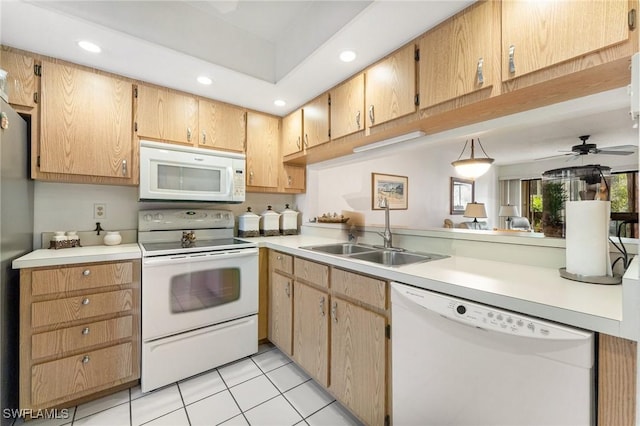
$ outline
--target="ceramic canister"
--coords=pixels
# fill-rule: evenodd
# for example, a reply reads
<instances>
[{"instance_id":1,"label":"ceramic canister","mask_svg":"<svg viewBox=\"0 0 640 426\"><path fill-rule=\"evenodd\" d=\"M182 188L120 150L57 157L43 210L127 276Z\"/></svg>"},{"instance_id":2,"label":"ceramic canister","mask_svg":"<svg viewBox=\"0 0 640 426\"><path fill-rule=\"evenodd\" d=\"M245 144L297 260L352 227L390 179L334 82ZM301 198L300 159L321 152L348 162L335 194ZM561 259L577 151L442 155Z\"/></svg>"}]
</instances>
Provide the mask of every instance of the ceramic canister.
<instances>
[{"instance_id":1,"label":"ceramic canister","mask_svg":"<svg viewBox=\"0 0 640 426\"><path fill-rule=\"evenodd\" d=\"M272 210L272 206L268 206L267 210L263 211L261 215L260 226L260 230L263 236L275 236L280 235L279 226L279 222L280 214Z\"/></svg>"},{"instance_id":2,"label":"ceramic canister","mask_svg":"<svg viewBox=\"0 0 640 426\"><path fill-rule=\"evenodd\" d=\"M238 216L238 237L256 237L260 235L259 227L260 217L251 211L251 207L248 207L246 212Z\"/></svg>"},{"instance_id":3,"label":"ceramic canister","mask_svg":"<svg viewBox=\"0 0 640 426\"><path fill-rule=\"evenodd\" d=\"M289 204L285 204L285 210L281 211L280 222L280 228L283 235L298 235L298 212L289 208Z\"/></svg>"}]
</instances>

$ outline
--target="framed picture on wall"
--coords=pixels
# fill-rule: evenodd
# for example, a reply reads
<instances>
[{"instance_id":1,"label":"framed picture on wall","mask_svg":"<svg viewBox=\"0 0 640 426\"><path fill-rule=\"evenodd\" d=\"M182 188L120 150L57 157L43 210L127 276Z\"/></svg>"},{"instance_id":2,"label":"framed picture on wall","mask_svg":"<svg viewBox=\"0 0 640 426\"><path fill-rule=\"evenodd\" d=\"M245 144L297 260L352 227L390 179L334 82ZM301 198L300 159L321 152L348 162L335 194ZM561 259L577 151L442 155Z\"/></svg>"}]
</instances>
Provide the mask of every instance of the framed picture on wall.
<instances>
[{"instance_id":1,"label":"framed picture on wall","mask_svg":"<svg viewBox=\"0 0 640 426\"><path fill-rule=\"evenodd\" d=\"M400 210L408 208L408 177L382 174L376 173L372 173L372 210L383 210L380 204L385 197L388 201L389 205L389 209Z\"/></svg>"},{"instance_id":2,"label":"framed picture on wall","mask_svg":"<svg viewBox=\"0 0 640 426\"><path fill-rule=\"evenodd\" d=\"M474 202L474 181L452 177L450 179L450 214L455 215L461 215L464 213L467 203Z\"/></svg>"}]
</instances>

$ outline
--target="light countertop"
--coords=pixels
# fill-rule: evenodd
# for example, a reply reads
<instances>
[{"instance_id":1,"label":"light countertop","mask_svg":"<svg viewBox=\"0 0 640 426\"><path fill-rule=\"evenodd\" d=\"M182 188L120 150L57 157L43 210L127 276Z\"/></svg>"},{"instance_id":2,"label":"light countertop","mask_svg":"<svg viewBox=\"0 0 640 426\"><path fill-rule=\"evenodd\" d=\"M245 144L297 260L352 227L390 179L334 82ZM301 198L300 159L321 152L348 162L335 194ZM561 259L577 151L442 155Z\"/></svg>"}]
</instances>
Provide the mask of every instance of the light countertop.
<instances>
[{"instance_id":1,"label":"light countertop","mask_svg":"<svg viewBox=\"0 0 640 426\"><path fill-rule=\"evenodd\" d=\"M263 237L248 239L256 242L262 247L270 248L347 269L427 289L513 311L620 337L623 315L623 285L600 285L583 283L565 279L560 276L557 268L524 265L458 256L452 256L441 260L412 264L399 267L390 267L299 248L303 246L335 243L334 239L299 235L295 236Z\"/></svg>"},{"instance_id":2,"label":"light countertop","mask_svg":"<svg viewBox=\"0 0 640 426\"><path fill-rule=\"evenodd\" d=\"M58 249L41 249L35 250L13 261L11 266L15 269L30 268L49 266L55 266L76 263L114 261L141 258L141 251L137 243L131 243L112 246L101 245Z\"/></svg>"}]
</instances>

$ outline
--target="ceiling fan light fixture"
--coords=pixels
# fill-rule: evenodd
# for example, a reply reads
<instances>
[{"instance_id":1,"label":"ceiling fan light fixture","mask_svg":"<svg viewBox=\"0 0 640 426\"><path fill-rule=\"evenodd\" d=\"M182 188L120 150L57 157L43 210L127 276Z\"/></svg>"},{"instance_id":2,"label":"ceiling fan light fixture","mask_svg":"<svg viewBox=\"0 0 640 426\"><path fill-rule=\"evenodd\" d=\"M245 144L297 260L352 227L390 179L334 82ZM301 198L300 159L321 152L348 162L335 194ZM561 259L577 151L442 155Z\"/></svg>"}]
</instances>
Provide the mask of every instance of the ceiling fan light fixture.
<instances>
[{"instance_id":1,"label":"ceiling fan light fixture","mask_svg":"<svg viewBox=\"0 0 640 426\"><path fill-rule=\"evenodd\" d=\"M487 155L478 138L478 143L485 157L475 157L474 140L473 138L471 141L471 154L470 158L462 159L461 158L465 151L469 141L466 141L462 151L458 159L451 163L455 168L457 173L467 178L474 179L483 175L490 169L491 165L495 160Z\"/></svg>"}]
</instances>

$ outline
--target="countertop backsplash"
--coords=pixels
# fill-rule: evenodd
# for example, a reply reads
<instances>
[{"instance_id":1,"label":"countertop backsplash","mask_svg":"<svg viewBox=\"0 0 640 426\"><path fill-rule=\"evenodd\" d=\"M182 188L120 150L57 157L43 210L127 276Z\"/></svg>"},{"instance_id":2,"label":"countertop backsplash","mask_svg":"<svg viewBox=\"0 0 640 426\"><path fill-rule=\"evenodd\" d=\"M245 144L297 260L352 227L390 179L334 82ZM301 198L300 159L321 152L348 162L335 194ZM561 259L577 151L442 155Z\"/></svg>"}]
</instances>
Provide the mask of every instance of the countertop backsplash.
<instances>
[{"instance_id":1,"label":"countertop backsplash","mask_svg":"<svg viewBox=\"0 0 640 426\"><path fill-rule=\"evenodd\" d=\"M104 245L103 239L107 231L116 231L120 232L122 239L121 244L133 243L137 243L137 229L117 230L101 230L98 236L96 231L77 231L77 234L80 240L80 245L85 247L90 246ZM54 234L53 230L41 233L42 248L50 248L50 242Z\"/></svg>"}]
</instances>

